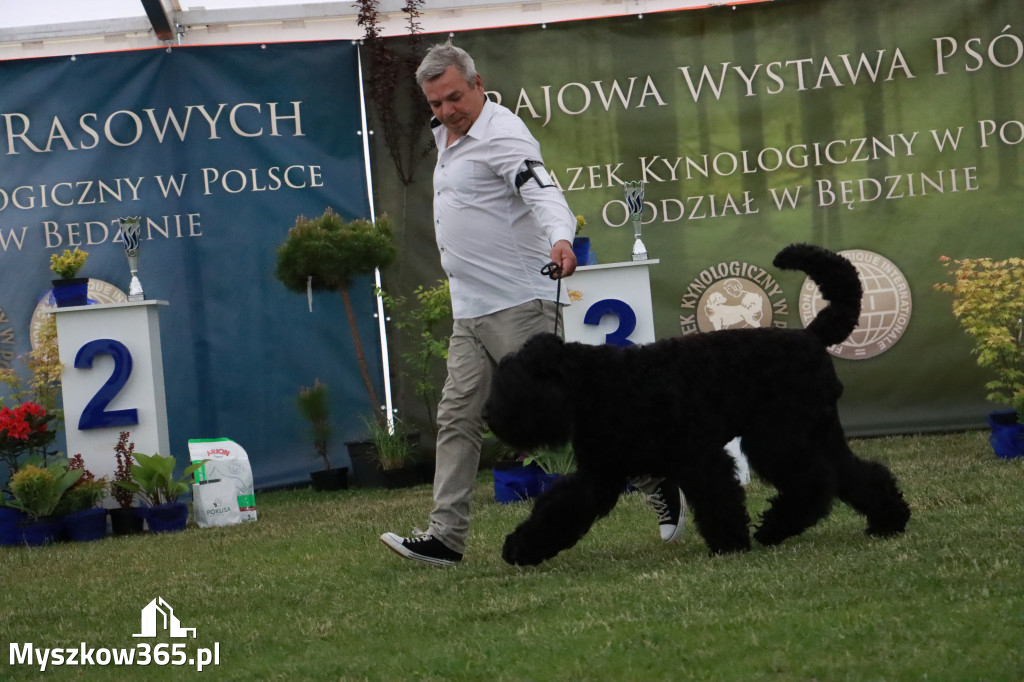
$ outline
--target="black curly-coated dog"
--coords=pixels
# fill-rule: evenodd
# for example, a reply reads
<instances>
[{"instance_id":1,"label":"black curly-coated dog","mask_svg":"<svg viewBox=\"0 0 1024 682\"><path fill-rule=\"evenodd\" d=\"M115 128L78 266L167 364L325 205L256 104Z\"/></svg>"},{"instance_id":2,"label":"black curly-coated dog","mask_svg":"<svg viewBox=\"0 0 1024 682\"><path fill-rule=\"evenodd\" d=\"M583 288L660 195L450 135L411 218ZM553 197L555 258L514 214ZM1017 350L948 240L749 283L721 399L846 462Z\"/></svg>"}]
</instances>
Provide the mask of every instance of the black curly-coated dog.
<instances>
[{"instance_id":1,"label":"black curly-coated dog","mask_svg":"<svg viewBox=\"0 0 1024 682\"><path fill-rule=\"evenodd\" d=\"M535 565L576 544L597 519L611 512L628 479L643 475L664 476L680 483L698 530L713 554L751 549L744 492L734 473L734 464L723 445L738 435L752 470L777 491L753 536L760 544L775 545L806 530L827 515L836 496L867 518L867 533L885 537L903 532L911 513L890 471L880 463L861 460L850 451L836 409L842 388L825 347L845 341L859 320L862 290L856 269L848 260L819 247L801 244L786 247L774 259L775 267L804 271L814 280L829 303L805 329L755 328L709 332L626 348L566 343L554 334L540 334L498 364L484 415L489 426L502 441L522 450L573 443L578 468L538 498L528 519L506 538L502 557L511 564Z\"/></svg>"}]
</instances>

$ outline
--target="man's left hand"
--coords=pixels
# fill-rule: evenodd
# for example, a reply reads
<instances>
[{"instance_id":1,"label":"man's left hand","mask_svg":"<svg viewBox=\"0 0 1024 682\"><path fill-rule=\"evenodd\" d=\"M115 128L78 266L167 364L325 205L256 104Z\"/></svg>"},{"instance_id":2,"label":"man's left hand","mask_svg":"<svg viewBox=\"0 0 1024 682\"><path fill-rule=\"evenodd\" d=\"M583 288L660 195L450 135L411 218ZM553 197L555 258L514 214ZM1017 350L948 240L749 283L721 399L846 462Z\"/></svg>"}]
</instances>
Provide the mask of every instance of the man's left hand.
<instances>
[{"instance_id":1,"label":"man's left hand","mask_svg":"<svg viewBox=\"0 0 1024 682\"><path fill-rule=\"evenodd\" d=\"M551 262L556 263L560 268L560 274L551 277L554 279L565 278L573 274L577 266L577 260L572 248L571 243L565 240L560 240L553 245L550 254L550 258Z\"/></svg>"}]
</instances>

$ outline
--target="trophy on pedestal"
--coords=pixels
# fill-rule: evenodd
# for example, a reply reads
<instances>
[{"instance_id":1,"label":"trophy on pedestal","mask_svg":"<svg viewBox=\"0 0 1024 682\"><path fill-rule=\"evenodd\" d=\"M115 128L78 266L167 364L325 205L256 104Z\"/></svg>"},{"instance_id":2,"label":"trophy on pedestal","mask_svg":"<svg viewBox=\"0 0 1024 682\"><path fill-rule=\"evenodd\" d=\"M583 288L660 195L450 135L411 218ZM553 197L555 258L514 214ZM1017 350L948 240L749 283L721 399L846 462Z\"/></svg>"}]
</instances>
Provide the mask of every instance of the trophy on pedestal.
<instances>
[{"instance_id":1,"label":"trophy on pedestal","mask_svg":"<svg viewBox=\"0 0 1024 682\"><path fill-rule=\"evenodd\" d=\"M644 181L633 181L624 183L625 200L633 223L635 239L632 251L632 261L646 260L648 256L646 248L641 239L641 221L644 205Z\"/></svg>"},{"instance_id":2,"label":"trophy on pedestal","mask_svg":"<svg viewBox=\"0 0 1024 682\"><path fill-rule=\"evenodd\" d=\"M138 269L140 231L141 217L135 217L118 218L119 220L125 253L127 257L131 276L131 281L128 296L128 301L144 301L144 294L141 283L137 275Z\"/></svg>"}]
</instances>

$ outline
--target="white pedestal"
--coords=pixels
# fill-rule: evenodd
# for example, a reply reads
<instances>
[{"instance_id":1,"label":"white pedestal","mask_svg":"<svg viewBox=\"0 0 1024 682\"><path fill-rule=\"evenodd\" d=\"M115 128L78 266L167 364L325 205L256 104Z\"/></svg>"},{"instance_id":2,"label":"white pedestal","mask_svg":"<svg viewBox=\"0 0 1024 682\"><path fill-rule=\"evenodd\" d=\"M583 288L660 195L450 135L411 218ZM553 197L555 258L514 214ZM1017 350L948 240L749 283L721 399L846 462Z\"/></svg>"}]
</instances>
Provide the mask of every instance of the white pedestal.
<instances>
[{"instance_id":1,"label":"white pedestal","mask_svg":"<svg viewBox=\"0 0 1024 682\"><path fill-rule=\"evenodd\" d=\"M649 266L659 263L657 259L577 267L574 274L563 281L563 299L571 303L564 308L563 315L566 340L598 345L608 343L620 346L654 342L655 336L650 285Z\"/></svg>"},{"instance_id":2,"label":"white pedestal","mask_svg":"<svg viewBox=\"0 0 1024 682\"><path fill-rule=\"evenodd\" d=\"M147 301L92 305L52 309L56 315L59 356L63 365L62 388L68 456L82 455L86 468L98 477L107 476L112 479L116 468L114 449L121 431L129 431L137 453L170 455L158 311L167 301Z\"/></svg>"}]
</instances>

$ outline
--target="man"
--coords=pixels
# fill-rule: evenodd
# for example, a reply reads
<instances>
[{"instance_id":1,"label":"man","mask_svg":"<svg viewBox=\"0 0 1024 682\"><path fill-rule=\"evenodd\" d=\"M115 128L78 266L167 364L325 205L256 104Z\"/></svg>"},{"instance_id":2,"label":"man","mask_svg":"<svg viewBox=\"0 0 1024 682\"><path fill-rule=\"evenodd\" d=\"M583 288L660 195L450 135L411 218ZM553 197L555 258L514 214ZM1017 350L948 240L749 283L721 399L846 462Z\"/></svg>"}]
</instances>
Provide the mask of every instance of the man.
<instances>
[{"instance_id":1,"label":"man","mask_svg":"<svg viewBox=\"0 0 1024 682\"><path fill-rule=\"evenodd\" d=\"M502 357L520 348L533 334L560 330L556 279L572 275L577 264L571 247L577 220L544 169L539 146L522 121L506 108L488 100L471 56L449 42L430 49L415 74L435 118L431 123L438 151L434 174L434 227L442 265L449 279L454 320L449 349L448 375L437 411L438 430L433 505L428 531L410 539L386 532L380 538L389 548L406 558L436 565L451 565L461 561L469 528L470 501L477 474L484 428L481 412L488 395L492 369ZM669 542L679 536L683 500L677 487L651 483L649 492L662 525L662 538ZM540 272L547 263L555 264L548 276Z\"/></svg>"}]
</instances>

